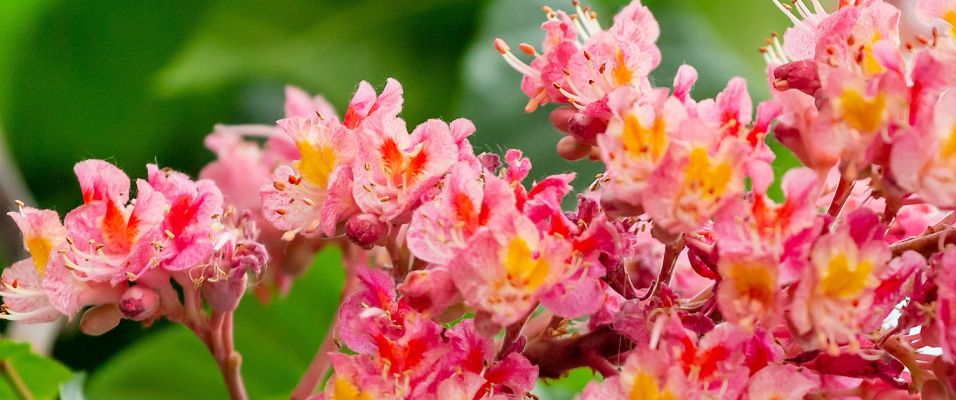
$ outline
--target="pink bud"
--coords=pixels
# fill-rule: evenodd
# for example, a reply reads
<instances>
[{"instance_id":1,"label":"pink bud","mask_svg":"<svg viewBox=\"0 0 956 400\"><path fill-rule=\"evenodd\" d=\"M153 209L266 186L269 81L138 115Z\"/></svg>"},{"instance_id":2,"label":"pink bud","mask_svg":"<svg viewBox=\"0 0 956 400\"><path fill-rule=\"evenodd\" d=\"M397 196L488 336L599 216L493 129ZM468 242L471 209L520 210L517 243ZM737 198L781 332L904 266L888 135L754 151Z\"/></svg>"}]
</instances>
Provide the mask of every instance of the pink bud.
<instances>
[{"instance_id":1,"label":"pink bud","mask_svg":"<svg viewBox=\"0 0 956 400\"><path fill-rule=\"evenodd\" d=\"M777 67L773 72L773 87L781 92L789 89L796 89L812 96L820 89L821 84L817 69L817 64L812 60L802 60L793 62Z\"/></svg>"},{"instance_id":2,"label":"pink bud","mask_svg":"<svg viewBox=\"0 0 956 400\"><path fill-rule=\"evenodd\" d=\"M84 333L91 336L98 336L108 332L117 326L122 318L122 314L115 304L101 304L88 309L84 314L80 323L80 330Z\"/></svg>"},{"instance_id":3,"label":"pink bud","mask_svg":"<svg viewBox=\"0 0 956 400\"><path fill-rule=\"evenodd\" d=\"M500 157L496 154L487 152L479 155L478 158L481 164L486 170L494 172L502 165Z\"/></svg>"},{"instance_id":4,"label":"pink bud","mask_svg":"<svg viewBox=\"0 0 956 400\"><path fill-rule=\"evenodd\" d=\"M138 285L130 288L122 295L119 301L119 309L125 318L137 321L141 321L152 317L158 308L159 304L159 295L153 290L142 285Z\"/></svg>"},{"instance_id":5,"label":"pink bud","mask_svg":"<svg viewBox=\"0 0 956 400\"><path fill-rule=\"evenodd\" d=\"M258 275L269 261L269 255L265 246L257 242L245 242L237 246L232 257L232 269L240 269L243 273L248 272Z\"/></svg>"},{"instance_id":6,"label":"pink bud","mask_svg":"<svg viewBox=\"0 0 956 400\"><path fill-rule=\"evenodd\" d=\"M593 146L597 144L596 138L599 134L603 134L607 129L607 120L596 118L582 112L577 114L569 121L568 126L569 134L580 142L584 144Z\"/></svg>"},{"instance_id":7,"label":"pink bud","mask_svg":"<svg viewBox=\"0 0 956 400\"><path fill-rule=\"evenodd\" d=\"M572 136L565 136L558 141L557 148L557 153L561 157L571 161L576 161L589 156L591 152L592 146L580 142Z\"/></svg>"},{"instance_id":8,"label":"pink bud","mask_svg":"<svg viewBox=\"0 0 956 400\"><path fill-rule=\"evenodd\" d=\"M356 214L347 221L346 228L347 236L356 244L366 249L370 249L386 237L388 233L388 226L373 215L369 214Z\"/></svg>"},{"instance_id":9,"label":"pink bud","mask_svg":"<svg viewBox=\"0 0 956 400\"><path fill-rule=\"evenodd\" d=\"M214 281L208 280L202 284L202 293L203 297L213 311L222 312L230 312L235 310L244 294L248 280L248 275L242 271L234 270L234 273L230 274L228 278Z\"/></svg>"}]
</instances>

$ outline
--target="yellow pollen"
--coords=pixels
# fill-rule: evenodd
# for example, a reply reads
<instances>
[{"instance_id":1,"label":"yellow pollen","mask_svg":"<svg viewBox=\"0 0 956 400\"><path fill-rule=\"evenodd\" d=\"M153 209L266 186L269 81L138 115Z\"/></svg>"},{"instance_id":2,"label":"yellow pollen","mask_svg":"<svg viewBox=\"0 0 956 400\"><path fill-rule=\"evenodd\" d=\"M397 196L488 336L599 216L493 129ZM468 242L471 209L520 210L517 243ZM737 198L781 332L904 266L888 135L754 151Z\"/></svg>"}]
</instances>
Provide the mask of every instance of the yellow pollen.
<instances>
[{"instance_id":1,"label":"yellow pollen","mask_svg":"<svg viewBox=\"0 0 956 400\"><path fill-rule=\"evenodd\" d=\"M334 383L332 400L372 400L372 397L367 393L360 391L356 386L346 379L342 378L336 378Z\"/></svg>"},{"instance_id":2,"label":"yellow pollen","mask_svg":"<svg viewBox=\"0 0 956 400\"><path fill-rule=\"evenodd\" d=\"M526 241L521 238L517 237L509 242L503 262L507 275L508 281L513 285L520 288L524 288L528 292L532 292L542 285L547 277L549 272L549 265L542 259L533 254Z\"/></svg>"},{"instance_id":3,"label":"yellow pollen","mask_svg":"<svg viewBox=\"0 0 956 400\"><path fill-rule=\"evenodd\" d=\"M641 158L649 155L652 161L659 161L663 156L668 146L668 139L665 130L665 121L661 118L655 119L653 126L648 129L643 126L635 115L631 114L624 119L624 127L621 138L626 151L634 158Z\"/></svg>"},{"instance_id":4,"label":"yellow pollen","mask_svg":"<svg viewBox=\"0 0 956 400\"><path fill-rule=\"evenodd\" d=\"M851 127L863 133L872 133L877 131L881 127L886 107L886 100L884 94L879 94L875 97L871 99L865 98L860 92L853 90L845 90L841 97L841 101L844 121Z\"/></svg>"},{"instance_id":5,"label":"yellow pollen","mask_svg":"<svg viewBox=\"0 0 956 400\"><path fill-rule=\"evenodd\" d=\"M337 157L334 150L331 146L315 145L305 141L298 141L297 146L301 154L301 159L297 161L296 167L301 171L301 175L307 180L315 185L323 188L327 187L329 177L335 165Z\"/></svg>"},{"instance_id":6,"label":"yellow pollen","mask_svg":"<svg viewBox=\"0 0 956 400\"><path fill-rule=\"evenodd\" d=\"M676 400L676 397L668 390L660 391L656 378L649 374L640 371L635 378L630 392L628 396L629 400Z\"/></svg>"},{"instance_id":7,"label":"yellow pollen","mask_svg":"<svg viewBox=\"0 0 956 400\"><path fill-rule=\"evenodd\" d=\"M689 161L685 171L685 187L698 190L708 199L716 199L721 197L726 190L732 177L732 169L729 163L725 162L721 162L715 164L708 154L706 149L702 147L695 147L691 152L689 156Z\"/></svg>"},{"instance_id":8,"label":"yellow pollen","mask_svg":"<svg viewBox=\"0 0 956 400\"><path fill-rule=\"evenodd\" d=\"M852 300L859 296L867 286L873 268L872 261L865 260L852 264L846 254L839 254L831 259L820 280L820 290L826 295L846 300Z\"/></svg>"},{"instance_id":9,"label":"yellow pollen","mask_svg":"<svg viewBox=\"0 0 956 400\"><path fill-rule=\"evenodd\" d=\"M43 276L47 264L49 260L50 254L52 251L52 243L46 237L36 236L26 240L26 247L32 258L36 269L39 275Z\"/></svg>"}]
</instances>

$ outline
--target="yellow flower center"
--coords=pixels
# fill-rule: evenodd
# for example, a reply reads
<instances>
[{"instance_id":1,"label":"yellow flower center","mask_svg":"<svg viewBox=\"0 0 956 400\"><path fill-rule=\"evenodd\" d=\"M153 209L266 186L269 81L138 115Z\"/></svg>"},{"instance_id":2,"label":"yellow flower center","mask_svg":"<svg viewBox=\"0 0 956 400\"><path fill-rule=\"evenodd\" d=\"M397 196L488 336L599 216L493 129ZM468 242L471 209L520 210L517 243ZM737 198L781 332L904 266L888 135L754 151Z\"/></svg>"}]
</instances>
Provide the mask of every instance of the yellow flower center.
<instances>
[{"instance_id":1,"label":"yellow flower center","mask_svg":"<svg viewBox=\"0 0 956 400\"><path fill-rule=\"evenodd\" d=\"M616 66L612 70L612 75L617 85L621 86L626 85L631 83L633 79L633 75L631 70L627 66L624 57L623 51L618 48L617 55Z\"/></svg>"},{"instance_id":2,"label":"yellow flower center","mask_svg":"<svg viewBox=\"0 0 956 400\"><path fill-rule=\"evenodd\" d=\"M508 280L512 285L520 288L524 288L527 292L532 292L542 285L547 277L549 272L549 266L538 254L534 254L529 247L526 241L521 238L517 237L509 242L503 262L506 270Z\"/></svg>"},{"instance_id":3,"label":"yellow flower center","mask_svg":"<svg viewBox=\"0 0 956 400\"><path fill-rule=\"evenodd\" d=\"M735 291L741 297L748 301L756 301L768 305L772 303L775 290L775 278L769 266L759 264L733 263L728 269L728 277L732 283Z\"/></svg>"},{"instance_id":4,"label":"yellow flower center","mask_svg":"<svg viewBox=\"0 0 956 400\"><path fill-rule=\"evenodd\" d=\"M721 197L725 192L729 184L732 177L732 168L730 164L726 162L714 163L708 154L706 149L702 147L696 147L691 152L689 156L689 161L685 173L685 187L702 192L704 197L708 199L716 199Z\"/></svg>"},{"instance_id":5,"label":"yellow flower center","mask_svg":"<svg viewBox=\"0 0 956 400\"><path fill-rule=\"evenodd\" d=\"M826 295L846 300L852 300L859 296L867 286L873 267L872 261L864 260L857 262L852 262L846 254L839 254L829 260L830 261L820 280L820 290Z\"/></svg>"},{"instance_id":6,"label":"yellow flower center","mask_svg":"<svg viewBox=\"0 0 956 400\"><path fill-rule=\"evenodd\" d=\"M951 38L956 41L956 10L948 10L943 16L943 20L951 25L950 32Z\"/></svg>"},{"instance_id":7,"label":"yellow flower center","mask_svg":"<svg viewBox=\"0 0 956 400\"><path fill-rule=\"evenodd\" d=\"M656 378L649 374L640 371L635 378L629 395L629 400L676 400L676 397L668 390L661 391Z\"/></svg>"},{"instance_id":8,"label":"yellow flower center","mask_svg":"<svg viewBox=\"0 0 956 400\"><path fill-rule=\"evenodd\" d=\"M45 237L41 236L36 236L26 240L26 247L31 256L38 274L43 275L51 253L53 249L51 241Z\"/></svg>"},{"instance_id":9,"label":"yellow flower center","mask_svg":"<svg viewBox=\"0 0 956 400\"><path fill-rule=\"evenodd\" d=\"M863 46L864 58L863 56L862 65L864 73L871 76L882 73L885 69L874 56L872 48L875 43L879 41L881 37L879 33L876 33L869 43Z\"/></svg>"},{"instance_id":10,"label":"yellow flower center","mask_svg":"<svg viewBox=\"0 0 956 400\"><path fill-rule=\"evenodd\" d=\"M622 134L622 141L626 151L634 158L640 158L650 156L651 160L656 162L662 158L668 146L668 140L665 130L665 121L661 118L657 118L649 129L644 127L635 115L631 114L624 119L624 128Z\"/></svg>"},{"instance_id":11,"label":"yellow flower center","mask_svg":"<svg viewBox=\"0 0 956 400\"><path fill-rule=\"evenodd\" d=\"M301 159L297 161L296 166L306 180L315 185L323 188L327 187L329 177L333 170L337 159L334 149L330 146L314 145L306 141L298 141L297 146L301 154Z\"/></svg>"},{"instance_id":12,"label":"yellow flower center","mask_svg":"<svg viewBox=\"0 0 956 400\"><path fill-rule=\"evenodd\" d=\"M841 97L841 101L844 121L851 127L863 133L872 133L877 131L881 127L886 107L886 100L884 94L879 94L875 97L870 99L864 97L860 92L853 90L845 90Z\"/></svg>"},{"instance_id":13,"label":"yellow flower center","mask_svg":"<svg viewBox=\"0 0 956 400\"><path fill-rule=\"evenodd\" d=\"M943 159L947 159L952 158L956 153L956 126L954 126L951 131L948 138L945 138L940 149L940 153Z\"/></svg>"},{"instance_id":14,"label":"yellow flower center","mask_svg":"<svg viewBox=\"0 0 956 400\"><path fill-rule=\"evenodd\" d=\"M372 400L372 397L367 393L361 391L356 386L346 379L342 378L336 378L334 383L332 400Z\"/></svg>"}]
</instances>

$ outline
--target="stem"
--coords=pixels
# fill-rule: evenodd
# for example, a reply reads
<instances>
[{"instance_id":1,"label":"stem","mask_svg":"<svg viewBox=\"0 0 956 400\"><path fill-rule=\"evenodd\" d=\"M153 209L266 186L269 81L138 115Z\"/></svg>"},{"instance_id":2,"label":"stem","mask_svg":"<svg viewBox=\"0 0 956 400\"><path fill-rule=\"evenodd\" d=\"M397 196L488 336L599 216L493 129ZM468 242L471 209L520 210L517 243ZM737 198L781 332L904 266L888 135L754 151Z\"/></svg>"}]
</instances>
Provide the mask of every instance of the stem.
<instances>
[{"instance_id":1,"label":"stem","mask_svg":"<svg viewBox=\"0 0 956 400\"><path fill-rule=\"evenodd\" d=\"M602 374L602 376L606 378L617 375L619 372L616 366L611 363L608 359L594 351L584 354L589 366L594 370Z\"/></svg>"},{"instance_id":2,"label":"stem","mask_svg":"<svg viewBox=\"0 0 956 400\"><path fill-rule=\"evenodd\" d=\"M331 365L329 354L335 350L334 329L337 321L333 321L326 333L325 337L320 345L307 370L300 380L290 397L293 400L303 400L309 397L319 388Z\"/></svg>"},{"instance_id":3,"label":"stem","mask_svg":"<svg viewBox=\"0 0 956 400\"><path fill-rule=\"evenodd\" d=\"M522 353L533 365L537 365L539 369L539 377L544 378L556 379L562 376L572 369L580 367L592 367L591 362L595 355L605 358L611 358L627 350L631 347L629 340L607 327L603 327L596 330L579 335L573 335L557 339L550 339L546 338L530 342Z\"/></svg>"},{"instance_id":4,"label":"stem","mask_svg":"<svg viewBox=\"0 0 956 400\"><path fill-rule=\"evenodd\" d=\"M843 175L841 175L840 180L835 192L829 208L827 214L835 219L840 214L855 185L855 181L847 178Z\"/></svg>"},{"instance_id":5,"label":"stem","mask_svg":"<svg viewBox=\"0 0 956 400\"><path fill-rule=\"evenodd\" d=\"M647 293L643 296L637 297L641 301L646 300L656 295L659 291L661 285L669 285L678 258L685 246L685 241L682 234L673 242L666 244L660 272L658 277L653 283L652 287L648 289Z\"/></svg>"},{"instance_id":6,"label":"stem","mask_svg":"<svg viewBox=\"0 0 956 400\"><path fill-rule=\"evenodd\" d=\"M907 346L899 336L895 336L888 339L883 345L883 349L899 361L910 370L912 382L910 386L911 392L918 393L921 389L925 378L923 369L918 365L914 356L915 352L908 346Z\"/></svg>"},{"instance_id":7,"label":"stem","mask_svg":"<svg viewBox=\"0 0 956 400\"><path fill-rule=\"evenodd\" d=\"M910 250L918 252L925 257L929 257L934 253L941 250L947 244L951 244L956 243L956 229L952 228L948 228L935 232L929 233L916 237L895 243L890 248L894 257L898 256L905 252Z\"/></svg>"},{"instance_id":8,"label":"stem","mask_svg":"<svg viewBox=\"0 0 956 400\"><path fill-rule=\"evenodd\" d=\"M903 199L899 197L894 196L892 197L888 197L885 199L886 205L882 217L882 221L888 230L892 224L895 220L899 212L903 205Z\"/></svg>"},{"instance_id":9,"label":"stem","mask_svg":"<svg viewBox=\"0 0 956 400\"><path fill-rule=\"evenodd\" d=\"M233 328L233 310L226 312L213 310L211 316L207 315L204 309L200 292L186 275L172 275L182 287L184 300L184 318L182 322L187 327L203 342L216 362L225 384L231 400L247 400L248 396L246 392L240 370L242 356L234 349Z\"/></svg>"},{"instance_id":10,"label":"stem","mask_svg":"<svg viewBox=\"0 0 956 400\"><path fill-rule=\"evenodd\" d=\"M7 379L13 386L20 398L27 400L33 400L34 397L18 372L12 364L6 361L0 362L0 369L5 370Z\"/></svg>"},{"instance_id":11,"label":"stem","mask_svg":"<svg viewBox=\"0 0 956 400\"><path fill-rule=\"evenodd\" d=\"M508 354L524 327L526 325L538 303L536 302L535 304L521 320L507 327L497 355L497 359L503 359Z\"/></svg>"},{"instance_id":12,"label":"stem","mask_svg":"<svg viewBox=\"0 0 956 400\"><path fill-rule=\"evenodd\" d=\"M222 313L222 312L213 311L212 320L221 322L210 330L210 342L222 344L220 348L211 347L210 350L216 360L228 391L231 400L244 400L248 399L241 373L241 366L242 356L234 349L233 342L233 312Z\"/></svg>"},{"instance_id":13,"label":"stem","mask_svg":"<svg viewBox=\"0 0 956 400\"><path fill-rule=\"evenodd\" d=\"M331 361L328 353L335 351L334 331L338 321L338 310L342 302L347 296L351 294L356 284L356 280L354 276L357 266L346 262L346 278L340 299L340 305L336 307L336 312L323 340L312 360L307 370L300 380L290 397L293 400L302 400L311 396L321 385L331 366ZM365 251L347 247L344 249L346 253L355 256L362 253L349 253L349 251Z\"/></svg>"}]
</instances>

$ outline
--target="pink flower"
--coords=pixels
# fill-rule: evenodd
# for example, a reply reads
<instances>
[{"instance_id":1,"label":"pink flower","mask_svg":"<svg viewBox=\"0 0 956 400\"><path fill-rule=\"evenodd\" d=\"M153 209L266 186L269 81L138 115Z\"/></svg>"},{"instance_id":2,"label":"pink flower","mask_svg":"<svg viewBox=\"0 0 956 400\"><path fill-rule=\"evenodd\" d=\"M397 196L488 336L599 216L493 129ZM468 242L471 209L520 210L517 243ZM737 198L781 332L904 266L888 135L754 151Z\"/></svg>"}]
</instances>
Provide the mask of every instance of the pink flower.
<instances>
[{"instance_id":1,"label":"pink flower","mask_svg":"<svg viewBox=\"0 0 956 400\"><path fill-rule=\"evenodd\" d=\"M490 313L493 321L498 325L506 326L519 321L531 311L537 300L549 290L564 275L570 250L569 243L550 236L542 236L533 223L526 217L515 213L503 216L501 221L491 224L496 228L480 231L469 240L466 248L448 266L456 285L470 305Z\"/></svg>"},{"instance_id":2,"label":"pink flower","mask_svg":"<svg viewBox=\"0 0 956 400\"><path fill-rule=\"evenodd\" d=\"M699 119L689 119L681 125L683 145L673 147L649 181L649 190L644 197L644 208L653 219L655 225L672 232L685 232L698 228L711 217L729 200L743 192L745 174L743 170L746 155L748 151L745 143L735 138L721 139L710 125Z\"/></svg>"},{"instance_id":3,"label":"pink flower","mask_svg":"<svg viewBox=\"0 0 956 400\"><path fill-rule=\"evenodd\" d=\"M937 257L934 261L934 266L936 270L933 274L937 288L936 312L932 314L924 329L928 331L924 336L932 339L942 350L943 358L950 363L956 363L956 324L956 279L952 279L956 273L956 250L950 249Z\"/></svg>"},{"instance_id":4,"label":"pink flower","mask_svg":"<svg viewBox=\"0 0 956 400\"><path fill-rule=\"evenodd\" d=\"M39 210L28 207L21 207L19 211L7 213L15 222L21 231L25 248L30 254L38 274L42 277L45 269L56 248L66 241L67 233L56 212L49 210Z\"/></svg>"},{"instance_id":5,"label":"pink flower","mask_svg":"<svg viewBox=\"0 0 956 400\"><path fill-rule=\"evenodd\" d=\"M161 266L171 271L177 271L194 267L210 256L213 250L211 238L214 226L223 213L223 195L212 181L206 180L193 181L186 175L175 171L161 170L154 164L147 165L149 183L156 191L164 196L169 205L160 228L165 238L155 237L163 245L157 257Z\"/></svg>"},{"instance_id":6,"label":"pink flower","mask_svg":"<svg viewBox=\"0 0 956 400\"><path fill-rule=\"evenodd\" d=\"M442 190L436 197L417 208L412 217L407 236L408 248L415 256L433 264L446 265L465 247L468 241L481 227L486 226L489 220L515 209L515 195L508 183L488 172L476 170L470 166L459 164L453 167L442 183Z\"/></svg>"},{"instance_id":7,"label":"pink flower","mask_svg":"<svg viewBox=\"0 0 956 400\"><path fill-rule=\"evenodd\" d=\"M772 257L753 255L735 255L731 253L720 257L718 269L722 278L718 287L717 296L717 302L721 312L727 320L736 323L746 329L752 329L756 325L761 325L779 315L778 296L780 289L777 266Z\"/></svg>"},{"instance_id":8,"label":"pink flower","mask_svg":"<svg viewBox=\"0 0 956 400\"><path fill-rule=\"evenodd\" d=\"M393 339L402 336L404 332L405 316L413 311L406 301L397 297L392 279L387 272L376 269L363 268L355 272L359 285L358 289L345 299L338 312L338 324L335 328L336 337L344 343L352 351L365 354L374 352L376 344L380 337Z\"/></svg>"},{"instance_id":9,"label":"pink flower","mask_svg":"<svg viewBox=\"0 0 956 400\"><path fill-rule=\"evenodd\" d=\"M804 270L804 274L796 289L791 305L789 317L797 335L812 334L813 345L834 354L838 353L840 344L849 343L851 353L860 347L857 335L874 328L865 322L881 321L880 316L872 316L876 287L890 257L889 249L882 239L884 229L877 216L867 209L859 209L848 216L846 222L838 227L836 231L820 237L813 246L810 255L810 263Z\"/></svg>"},{"instance_id":10,"label":"pink flower","mask_svg":"<svg viewBox=\"0 0 956 400\"><path fill-rule=\"evenodd\" d=\"M459 158L459 152L449 125L439 120L430 120L420 125L409 135L402 119L370 119L359 134L359 150L357 159L351 168L355 181L352 187L352 193L358 206L363 212L379 216L383 221L400 223L408 221L414 208L420 204L422 195L434 186Z\"/></svg>"},{"instance_id":11,"label":"pink flower","mask_svg":"<svg viewBox=\"0 0 956 400\"><path fill-rule=\"evenodd\" d=\"M365 124L368 119L390 120L395 119L402 108L403 100L403 91L401 83L389 77L381 94L377 95L371 85L364 81L360 83L348 107L342 124L348 129L356 129Z\"/></svg>"},{"instance_id":12,"label":"pink flower","mask_svg":"<svg viewBox=\"0 0 956 400\"><path fill-rule=\"evenodd\" d=\"M949 34L951 38L956 37L956 1L950 0L916 0L916 13L925 23L930 24L937 20L942 20L950 24L950 29Z\"/></svg>"},{"instance_id":13,"label":"pink flower","mask_svg":"<svg viewBox=\"0 0 956 400\"><path fill-rule=\"evenodd\" d=\"M53 321L60 317L60 312L52 306L42 283L42 278L38 275L38 270L32 260L27 259L18 262L4 269L0 281L0 294L3 298L4 304L0 307L3 319L12 320L18 320L30 323L48 322Z\"/></svg>"},{"instance_id":14,"label":"pink flower","mask_svg":"<svg viewBox=\"0 0 956 400\"><path fill-rule=\"evenodd\" d=\"M785 252L784 247L790 238L815 225L817 213L816 202L820 194L821 188L815 173L805 168L789 170L783 177L782 188L786 201L782 204L776 204L765 194L755 192L749 201L742 199L734 200L717 214L715 229L721 253L760 254L781 257Z\"/></svg>"},{"instance_id":15,"label":"pink flower","mask_svg":"<svg viewBox=\"0 0 956 400\"><path fill-rule=\"evenodd\" d=\"M655 43L659 35L659 27L648 9L638 1L634 1L615 15L613 25L607 31L601 28L594 13L576 3L576 14L571 17L561 11L546 10L549 20L541 26L547 32L541 55L532 46L524 43L520 45L522 51L535 57L529 65L518 59L501 39L496 39L495 47L503 56L506 62L524 75L521 88L530 99L525 109L529 112L548 102L570 104L576 111L567 122L570 133L583 143L593 145L597 134L607 125L609 114L606 97L618 88L633 86L649 89L648 75L660 64L661 55Z\"/></svg>"},{"instance_id":16,"label":"pink flower","mask_svg":"<svg viewBox=\"0 0 956 400\"><path fill-rule=\"evenodd\" d=\"M165 196L143 180L137 181L137 196L135 204L127 205L130 179L115 166L99 160L89 160L77 164L75 169L87 202L66 214L64 220L69 239L69 251L56 260L63 268L78 272L86 279L110 282L114 284L130 279L130 274L135 277L159 265L161 249L157 244L163 240L163 246L169 245L169 239L163 231L167 210L170 205ZM90 189L94 187L109 188L109 190Z\"/></svg>"},{"instance_id":17,"label":"pink flower","mask_svg":"<svg viewBox=\"0 0 956 400\"><path fill-rule=\"evenodd\" d=\"M821 387L820 377L812 371L804 368L788 364L772 364L760 370L751 378L747 389L746 398L750 400L769 400L773 399L786 400L803 400L805 396Z\"/></svg>"},{"instance_id":18,"label":"pink flower","mask_svg":"<svg viewBox=\"0 0 956 400\"><path fill-rule=\"evenodd\" d=\"M649 183L651 176L664 160L676 132L687 117L687 111L676 97L666 97L666 92L656 91L643 96L634 88L623 88L610 96L609 103L614 113L608 125L606 133L598 136L597 143L601 151L601 159L607 166L604 201L623 207L638 209L642 206L642 196Z\"/></svg>"},{"instance_id":19,"label":"pink flower","mask_svg":"<svg viewBox=\"0 0 956 400\"><path fill-rule=\"evenodd\" d=\"M603 382L590 382L583 392L581 400L630 399L634 398L643 399L676 400L682 398L688 398L694 393L687 388L686 378L677 370L671 367L676 361L667 350L660 349L638 348L627 357L620 375L609 377Z\"/></svg>"},{"instance_id":20,"label":"pink flower","mask_svg":"<svg viewBox=\"0 0 956 400\"><path fill-rule=\"evenodd\" d=\"M300 158L289 165L281 165L273 172L272 181L262 185L260 192L264 216L278 228L285 231L288 239L298 234L313 238L321 233L327 236L333 236L339 223L357 210L351 195L352 180L351 169L355 158L356 142L353 133L333 120L321 120L316 117L294 117L278 121L278 126L291 137L299 150Z\"/></svg>"},{"instance_id":21,"label":"pink flower","mask_svg":"<svg viewBox=\"0 0 956 400\"><path fill-rule=\"evenodd\" d=\"M322 96L311 96L303 90L294 86L289 85L285 87L285 96L284 109L286 118L297 117L310 117L316 114L320 115L324 118L338 118L333 106Z\"/></svg>"},{"instance_id":22,"label":"pink flower","mask_svg":"<svg viewBox=\"0 0 956 400\"><path fill-rule=\"evenodd\" d=\"M917 122L912 132L902 136L893 146L890 161L891 170L896 183L905 189L915 193L931 204L945 208L956 208L956 115L947 111L956 107L956 92L951 90L941 97L938 103L933 105L934 112L928 117Z\"/></svg>"}]
</instances>

